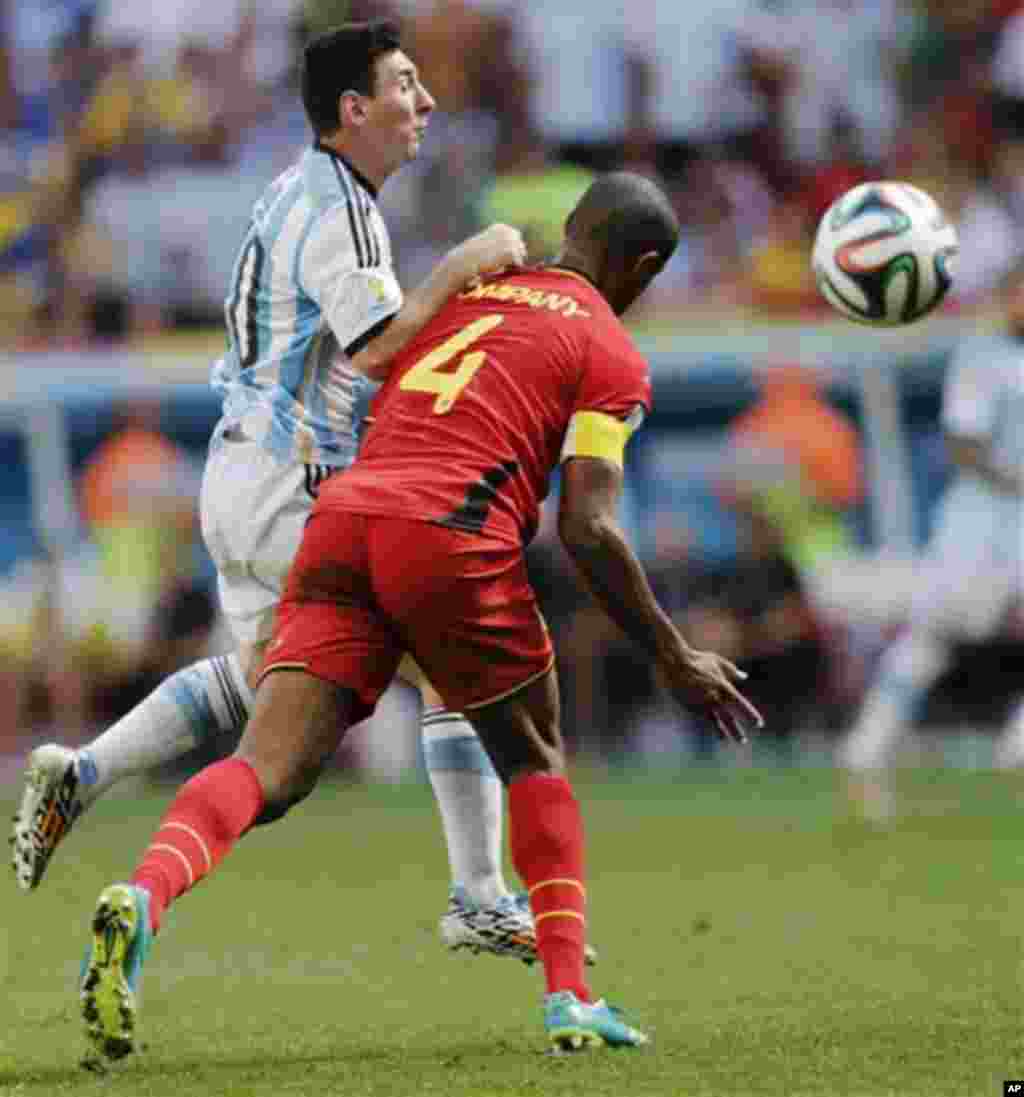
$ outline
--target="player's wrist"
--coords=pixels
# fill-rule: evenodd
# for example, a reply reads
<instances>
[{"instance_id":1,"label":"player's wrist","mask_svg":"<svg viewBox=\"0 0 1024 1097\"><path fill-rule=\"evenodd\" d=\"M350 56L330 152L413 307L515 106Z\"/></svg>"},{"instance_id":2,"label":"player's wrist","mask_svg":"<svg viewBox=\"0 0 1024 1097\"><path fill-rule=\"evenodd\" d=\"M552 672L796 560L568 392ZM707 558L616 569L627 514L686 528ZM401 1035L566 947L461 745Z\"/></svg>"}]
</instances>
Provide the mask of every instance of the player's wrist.
<instances>
[{"instance_id":1,"label":"player's wrist","mask_svg":"<svg viewBox=\"0 0 1024 1097\"><path fill-rule=\"evenodd\" d=\"M691 647L676 627L666 618L659 622L659 626L655 633L656 639L655 655L659 663L667 669L690 666L696 649Z\"/></svg>"}]
</instances>

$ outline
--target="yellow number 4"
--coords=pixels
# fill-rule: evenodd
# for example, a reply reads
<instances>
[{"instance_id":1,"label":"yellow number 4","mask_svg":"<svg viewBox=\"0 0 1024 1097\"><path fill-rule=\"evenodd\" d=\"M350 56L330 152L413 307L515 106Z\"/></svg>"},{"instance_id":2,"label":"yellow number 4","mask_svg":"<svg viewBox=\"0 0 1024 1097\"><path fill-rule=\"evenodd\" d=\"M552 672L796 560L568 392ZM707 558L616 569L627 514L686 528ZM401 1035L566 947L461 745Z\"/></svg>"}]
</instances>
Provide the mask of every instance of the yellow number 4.
<instances>
[{"instance_id":1,"label":"yellow number 4","mask_svg":"<svg viewBox=\"0 0 1024 1097\"><path fill-rule=\"evenodd\" d=\"M504 316L500 314L489 314L469 324L414 364L400 380L399 387L402 391L425 392L437 395L432 411L435 415L449 412L462 391L486 360L486 352L476 351L463 355L454 371L442 373L442 368L478 340L503 322Z\"/></svg>"}]
</instances>

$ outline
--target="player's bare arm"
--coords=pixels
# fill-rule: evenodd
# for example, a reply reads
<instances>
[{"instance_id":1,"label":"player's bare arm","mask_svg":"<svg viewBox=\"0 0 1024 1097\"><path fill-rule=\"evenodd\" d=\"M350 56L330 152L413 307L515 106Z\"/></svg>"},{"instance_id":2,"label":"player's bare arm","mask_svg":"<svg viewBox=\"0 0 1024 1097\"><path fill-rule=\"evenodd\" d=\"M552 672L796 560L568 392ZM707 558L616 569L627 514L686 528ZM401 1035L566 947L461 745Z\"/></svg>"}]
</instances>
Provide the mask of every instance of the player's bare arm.
<instances>
[{"instance_id":1,"label":"player's bare arm","mask_svg":"<svg viewBox=\"0 0 1024 1097\"><path fill-rule=\"evenodd\" d=\"M401 308L384 330L352 357L352 365L371 380L380 381L385 379L393 357L414 338L451 295L464 288L475 279L490 271L524 264L526 252L524 241L519 230L499 222L469 238L448 252L423 283L407 296Z\"/></svg>"},{"instance_id":2,"label":"player's bare arm","mask_svg":"<svg viewBox=\"0 0 1024 1097\"><path fill-rule=\"evenodd\" d=\"M984 441L947 433L945 439L948 451L954 463L961 469L979 477L988 485L1003 494L1014 496L1024 495L1024 483L1019 475L998 466L992 459L990 446Z\"/></svg>"},{"instance_id":3,"label":"player's bare arm","mask_svg":"<svg viewBox=\"0 0 1024 1097\"><path fill-rule=\"evenodd\" d=\"M617 518L623 483L623 471L613 462L598 458L574 457L564 463L559 522L560 537L590 591L610 618L622 629L633 644L650 654L656 661L674 698L682 705L707 713L724 737L739 742L746 741L748 728L764 724L759 712L734 685L746 675L726 658L691 648L656 601L641 564L627 542Z\"/></svg>"}]
</instances>

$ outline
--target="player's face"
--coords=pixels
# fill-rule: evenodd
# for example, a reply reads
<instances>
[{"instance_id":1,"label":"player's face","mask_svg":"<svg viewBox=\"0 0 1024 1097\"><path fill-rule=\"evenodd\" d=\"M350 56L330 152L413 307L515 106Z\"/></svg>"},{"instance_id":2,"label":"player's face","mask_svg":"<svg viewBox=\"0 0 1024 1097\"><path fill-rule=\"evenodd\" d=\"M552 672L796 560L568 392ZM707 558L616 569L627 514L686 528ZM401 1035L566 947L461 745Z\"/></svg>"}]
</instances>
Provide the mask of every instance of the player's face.
<instances>
[{"instance_id":1,"label":"player's face","mask_svg":"<svg viewBox=\"0 0 1024 1097\"><path fill-rule=\"evenodd\" d=\"M368 112L368 135L373 137L389 170L394 170L403 163L414 158L418 153L429 118L435 106L435 102L420 81L416 67L402 51L394 51L379 57L376 63L374 94L366 100Z\"/></svg>"}]
</instances>

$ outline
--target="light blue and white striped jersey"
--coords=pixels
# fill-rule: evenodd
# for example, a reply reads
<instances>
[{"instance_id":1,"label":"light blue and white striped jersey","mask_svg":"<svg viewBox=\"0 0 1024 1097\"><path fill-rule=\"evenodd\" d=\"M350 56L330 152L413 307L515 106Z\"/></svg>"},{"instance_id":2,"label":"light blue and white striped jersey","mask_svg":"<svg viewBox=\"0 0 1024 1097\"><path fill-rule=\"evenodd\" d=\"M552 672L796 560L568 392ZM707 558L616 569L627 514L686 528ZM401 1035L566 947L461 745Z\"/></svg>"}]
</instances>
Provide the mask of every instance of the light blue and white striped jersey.
<instances>
[{"instance_id":1,"label":"light blue and white striped jersey","mask_svg":"<svg viewBox=\"0 0 1024 1097\"><path fill-rule=\"evenodd\" d=\"M230 291L225 303L229 351L213 367L211 383L223 396L223 415L210 445L216 448L225 429L237 426L280 461L334 465L350 464L356 449L356 406L364 381L347 360L369 333L401 309L402 294L394 273L388 232L376 205L374 188L340 157L315 145L269 186L253 208L252 221L235 264Z\"/></svg>"},{"instance_id":2,"label":"light blue and white striped jersey","mask_svg":"<svg viewBox=\"0 0 1024 1097\"><path fill-rule=\"evenodd\" d=\"M943 396L942 426L950 434L988 444L994 465L1011 475L1024 476L1024 341L1003 335L969 337L959 347L950 365ZM993 526L1010 540L1024 544L1024 499L999 491L968 471L962 471L950 487L945 503L947 520L978 529Z\"/></svg>"}]
</instances>

